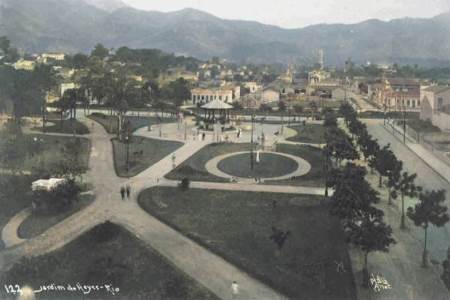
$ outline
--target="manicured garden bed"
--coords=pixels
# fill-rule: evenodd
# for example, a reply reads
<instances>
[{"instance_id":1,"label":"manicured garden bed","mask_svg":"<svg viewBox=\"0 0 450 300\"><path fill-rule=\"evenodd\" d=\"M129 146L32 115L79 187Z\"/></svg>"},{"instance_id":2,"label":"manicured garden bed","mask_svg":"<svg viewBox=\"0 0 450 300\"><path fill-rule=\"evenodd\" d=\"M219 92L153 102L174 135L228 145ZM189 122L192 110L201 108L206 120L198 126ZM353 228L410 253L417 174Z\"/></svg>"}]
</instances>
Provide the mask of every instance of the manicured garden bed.
<instances>
[{"instance_id":1,"label":"manicured garden bed","mask_svg":"<svg viewBox=\"0 0 450 300\"><path fill-rule=\"evenodd\" d=\"M104 286L111 285L119 290L115 296L103 289L84 295L80 292L48 291L39 294L39 299L148 299L156 300L171 299L217 299L217 297L201 286L180 272L127 231L116 225L108 223L96 227L61 249L40 257L24 258L0 277L1 283L10 284L27 285L36 290L42 285L48 285L52 283L65 286L69 284L94 285ZM5 290L0 291L0 298L6 298Z\"/></svg>"},{"instance_id":2,"label":"manicured garden bed","mask_svg":"<svg viewBox=\"0 0 450 300\"><path fill-rule=\"evenodd\" d=\"M126 162L127 154L127 144L121 142L117 139L112 139L115 169L118 176L123 177L131 177L138 174L170 154L182 146L183 143L171 141L152 139L135 136L133 136L129 144L129 160L128 171Z\"/></svg>"},{"instance_id":3,"label":"manicured garden bed","mask_svg":"<svg viewBox=\"0 0 450 300\"><path fill-rule=\"evenodd\" d=\"M326 129L323 125L317 124L307 124L305 125L300 125L290 127L297 132L297 135L293 137L287 139L288 141L297 142L316 144L325 144L325 133Z\"/></svg>"},{"instance_id":4,"label":"manicured garden bed","mask_svg":"<svg viewBox=\"0 0 450 300\"><path fill-rule=\"evenodd\" d=\"M94 197L91 195L79 195L78 200L73 203L71 207L68 208L64 211L57 214L32 214L19 226L18 231L18 235L20 238L27 239L35 237L43 233L48 229L75 213L83 209L89 205L94 201Z\"/></svg>"},{"instance_id":5,"label":"manicured garden bed","mask_svg":"<svg viewBox=\"0 0 450 300\"><path fill-rule=\"evenodd\" d=\"M344 235L340 228L338 220L330 216L327 205L323 203L322 198L317 196L284 194L192 189L186 191L176 188L160 187L144 191L139 197L139 203L143 209L211 250L245 271L292 299L356 299L354 281ZM270 238L272 234L272 227L290 233L280 252ZM336 267L340 262L343 266L343 270Z\"/></svg>"},{"instance_id":6,"label":"manicured garden bed","mask_svg":"<svg viewBox=\"0 0 450 300\"><path fill-rule=\"evenodd\" d=\"M180 180L184 178L188 178L192 181L201 181L224 182L228 182L229 180L211 174L206 170L205 165L208 161L217 156L235 152L248 151L252 148L250 144L217 143L208 145L203 148L168 174L166 178L174 180Z\"/></svg>"},{"instance_id":7,"label":"manicured garden bed","mask_svg":"<svg viewBox=\"0 0 450 300\"><path fill-rule=\"evenodd\" d=\"M240 154L226 158L218 163L218 169L227 174L239 177L248 178L263 177L268 178L273 177L277 177L289 174L297 170L298 164L293 160L289 158L271 153L260 153L260 163L255 163L256 153L253 154L253 171L250 166L251 154L247 152L247 153Z\"/></svg>"}]
</instances>

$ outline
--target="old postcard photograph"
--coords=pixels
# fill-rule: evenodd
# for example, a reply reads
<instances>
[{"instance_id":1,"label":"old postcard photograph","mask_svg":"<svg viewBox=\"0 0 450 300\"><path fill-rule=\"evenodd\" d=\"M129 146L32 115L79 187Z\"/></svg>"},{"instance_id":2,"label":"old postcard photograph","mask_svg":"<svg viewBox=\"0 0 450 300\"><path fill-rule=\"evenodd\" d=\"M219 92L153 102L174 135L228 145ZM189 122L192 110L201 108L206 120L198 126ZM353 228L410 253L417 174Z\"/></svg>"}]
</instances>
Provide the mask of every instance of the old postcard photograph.
<instances>
[{"instance_id":1,"label":"old postcard photograph","mask_svg":"<svg viewBox=\"0 0 450 300\"><path fill-rule=\"evenodd\" d=\"M0 0L0 300L109 300L450 300L450 0L322 0L318 1L291 0Z\"/></svg>"}]
</instances>

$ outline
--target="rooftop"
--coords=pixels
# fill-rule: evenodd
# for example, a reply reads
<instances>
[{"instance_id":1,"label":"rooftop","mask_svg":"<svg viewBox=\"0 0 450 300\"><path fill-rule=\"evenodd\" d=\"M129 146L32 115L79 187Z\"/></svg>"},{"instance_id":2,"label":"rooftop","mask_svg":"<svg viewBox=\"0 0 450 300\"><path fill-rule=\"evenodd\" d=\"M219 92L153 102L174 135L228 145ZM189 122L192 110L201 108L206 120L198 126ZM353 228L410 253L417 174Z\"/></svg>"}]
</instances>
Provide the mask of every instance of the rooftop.
<instances>
[{"instance_id":1,"label":"rooftop","mask_svg":"<svg viewBox=\"0 0 450 300\"><path fill-rule=\"evenodd\" d=\"M231 109L234 107L220 100L216 99L202 106L203 109L216 110L224 110Z\"/></svg>"},{"instance_id":2,"label":"rooftop","mask_svg":"<svg viewBox=\"0 0 450 300\"><path fill-rule=\"evenodd\" d=\"M450 86L431 86L424 89L424 90L428 92L432 92L436 94L437 94L450 90Z\"/></svg>"}]
</instances>

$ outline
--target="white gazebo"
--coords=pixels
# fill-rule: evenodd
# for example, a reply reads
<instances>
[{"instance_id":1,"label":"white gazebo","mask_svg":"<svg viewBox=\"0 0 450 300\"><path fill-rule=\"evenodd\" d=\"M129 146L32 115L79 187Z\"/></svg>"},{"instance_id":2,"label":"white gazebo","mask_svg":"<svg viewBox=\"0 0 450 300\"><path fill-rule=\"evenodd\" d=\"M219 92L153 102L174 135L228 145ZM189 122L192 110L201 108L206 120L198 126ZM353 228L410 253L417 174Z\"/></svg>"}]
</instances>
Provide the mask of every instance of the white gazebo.
<instances>
[{"instance_id":1,"label":"white gazebo","mask_svg":"<svg viewBox=\"0 0 450 300\"><path fill-rule=\"evenodd\" d=\"M212 124L216 123L217 120L220 120L224 122L229 122L230 118L230 114L229 113L232 108L233 110L233 106L220 100L216 99L202 106L201 108L204 109L205 114L204 118L206 123ZM218 117L216 119L216 112L218 113Z\"/></svg>"}]
</instances>

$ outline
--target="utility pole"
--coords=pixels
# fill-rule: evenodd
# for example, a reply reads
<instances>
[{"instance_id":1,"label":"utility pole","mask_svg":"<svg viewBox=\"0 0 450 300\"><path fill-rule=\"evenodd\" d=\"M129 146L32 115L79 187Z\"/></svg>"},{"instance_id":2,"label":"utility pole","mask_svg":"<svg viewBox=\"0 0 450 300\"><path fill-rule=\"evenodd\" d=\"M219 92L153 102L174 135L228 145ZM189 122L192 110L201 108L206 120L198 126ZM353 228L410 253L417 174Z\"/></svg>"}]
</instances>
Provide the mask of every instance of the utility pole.
<instances>
[{"instance_id":1,"label":"utility pole","mask_svg":"<svg viewBox=\"0 0 450 300\"><path fill-rule=\"evenodd\" d=\"M403 143L406 144L406 106L403 106Z\"/></svg>"},{"instance_id":2,"label":"utility pole","mask_svg":"<svg viewBox=\"0 0 450 300\"><path fill-rule=\"evenodd\" d=\"M252 113L251 118L251 145L250 166L252 171L254 168L254 148L253 150L254 144L253 146L254 142L253 136L254 134L254 117L255 117L254 113Z\"/></svg>"}]
</instances>

